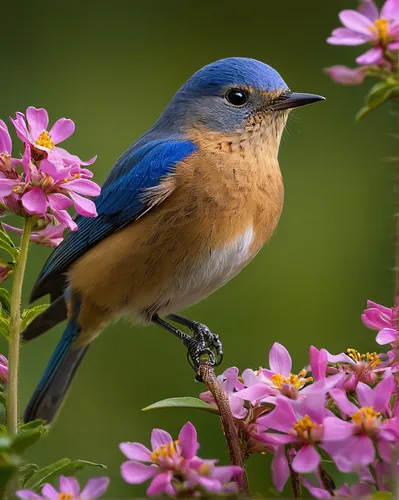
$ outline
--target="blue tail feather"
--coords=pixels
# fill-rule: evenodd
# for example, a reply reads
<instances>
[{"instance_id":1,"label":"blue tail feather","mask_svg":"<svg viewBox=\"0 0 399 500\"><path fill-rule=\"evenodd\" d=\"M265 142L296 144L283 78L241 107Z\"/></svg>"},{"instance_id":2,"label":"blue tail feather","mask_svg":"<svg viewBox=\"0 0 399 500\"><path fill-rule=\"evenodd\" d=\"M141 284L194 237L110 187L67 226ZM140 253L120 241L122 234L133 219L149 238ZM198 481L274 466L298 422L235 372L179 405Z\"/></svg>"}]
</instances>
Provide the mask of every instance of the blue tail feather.
<instances>
[{"instance_id":1,"label":"blue tail feather","mask_svg":"<svg viewBox=\"0 0 399 500\"><path fill-rule=\"evenodd\" d=\"M80 308L78 304L75 309L73 317L68 323L66 328L49 361L45 371L39 382L37 387L30 400L24 414L24 421L27 422L37 419L42 419L49 423L53 420L65 396L76 371L88 347L86 346L76 348L72 345L80 333L80 325L78 320L78 316Z\"/></svg>"}]
</instances>

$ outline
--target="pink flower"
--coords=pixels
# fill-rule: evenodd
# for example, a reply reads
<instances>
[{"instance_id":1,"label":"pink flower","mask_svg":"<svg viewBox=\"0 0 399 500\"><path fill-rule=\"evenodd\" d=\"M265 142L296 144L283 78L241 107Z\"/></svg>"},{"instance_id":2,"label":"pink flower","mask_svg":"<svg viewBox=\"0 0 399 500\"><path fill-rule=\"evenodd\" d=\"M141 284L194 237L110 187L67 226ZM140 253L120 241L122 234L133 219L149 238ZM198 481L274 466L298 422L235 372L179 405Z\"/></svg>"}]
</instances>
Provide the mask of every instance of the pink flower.
<instances>
[{"instance_id":1,"label":"pink flower","mask_svg":"<svg viewBox=\"0 0 399 500\"><path fill-rule=\"evenodd\" d=\"M371 329L379 331L376 338L376 342L381 345L385 345L396 341L398 336L397 321L398 307L388 308L369 300L367 303L367 307L362 316L362 320L365 326Z\"/></svg>"},{"instance_id":2,"label":"pink flower","mask_svg":"<svg viewBox=\"0 0 399 500\"><path fill-rule=\"evenodd\" d=\"M312 497L317 498L339 498L352 497L357 499L367 497L372 494L373 490L371 485L364 482L355 483L351 486L345 483L340 487L334 490L334 495L330 494L325 488L324 490L322 483L320 482L319 486L314 486L311 482L304 478L301 478L301 482L308 490Z\"/></svg>"},{"instance_id":3,"label":"pink flower","mask_svg":"<svg viewBox=\"0 0 399 500\"><path fill-rule=\"evenodd\" d=\"M10 118L16 130L16 132L21 141L30 145L32 157L33 161L39 161L46 159L51 162L59 163L64 160L66 164L71 163L71 155L63 149L55 146L71 136L75 130L75 125L72 120L64 118L57 120L48 132L49 119L47 111L42 108L37 109L31 106L26 109L26 122L25 117L22 113L18 112L15 119ZM85 164L77 157L76 157L78 164ZM85 163L89 164L95 161L95 158Z\"/></svg>"},{"instance_id":4,"label":"pink flower","mask_svg":"<svg viewBox=\"0 0 399 500\"><path fill-rule=\"evenodd\" d=\"M64 237L64 233L67 228L67 226L63 224L56 222L55 225L49 225L43 229L31 232L30 237L30 241L38 244L43 246L52 247L56 247L62 242ZM4 223L3 225L5 229L10 230L19 234L23 233L22 229L14 227Z\"/></svg>"},{"instance_id":5,"label":"pink flower","mask_svg":"<svg viewBox=\"0 0 399 500\"><path fill-rule=\"evenodd\" d=\"M73 477L69 477L61 476L59 484L59 492L51 484L46 483L43 487L40 495L28 489L16 491L16 495L22 500L58 500L62 499L67 500L93 500L102 496L108 488L109 482L109 477L100 477L89 479L89 480L83 490L81 491L78 481Z\"/></svg>"},{"instance_id":6,"label":"pink flower","mask_svg":"<svg viewBox=\"0 0 399 500\"><path fill-rule=\"evenodd\" d=\"M344 27L335 29L332 33L332 36L327 40L329 44L338 45L359 45L369 42L374 47L355 60L361 65L367 65L382 64L385 62L384 57L384 50L399 50L399 4L397 0L387 0L379 13L378 9L373 0L364 0L360 6L358 11L350 10L345 10L340 13L339 17Z\"/></svg>"},{"instance_id":7,"label":"pink flower","mask_svg":"<svg viewBox=\"0 0 399 500\"><path fill-rule=\"evenodd\" d=\"M151 437L152 451L140 443L121 443L120 448L129 460L121 465L121 473L124 480L131 484L139 484L151 479L151 483L147 490L147 495L152 496L165 494L172 496L183 493L189 495L201 488L210 493L221 493L225 487L230 488L229 482L233 476L241 473L241 469L233 466L215 466L216 460L202 460L196 454L198 450L197 433L193 425L188 421L182 428L176 441L166 431L159 429L154 429Z\"/></svg>"},{"instance_id":8,"label":"pink flower","mask_svg":"<svg viewBox=\"0 0 399 500\"><path fill-rule=\"evenodd\" d=\"M14 269L12 264L9 264L5 262L0 260L0 283L4 281L12 274L13 270Z\"/></svg>"},{"instance_id":9,"label":"pink flower","mask_svg":"<svg viewBox=\"0 0 399 500\"><path fill-rule=\"evenodd\" d=\"M347 85L357 85L362 83L366 77L366 73L362 67L358 68L351 68L341 65L335 65L335 66L324 68L324 72L328 74L334 81L340 84Z\"/></svg>"},{"instance_id":10,"label":"pink flower","mask_svg":"<svg viewBox=\"0 0 399 500\"><path fill-rule=\"evenodd\" d=\"M7 383L8 381L8 361L6 357L0 354L0 383Z\"/></svg>"},{"instance_id":11,"label":"pink flower","mask_svg":"<svg viewBox=\"0 0 399 500\"><path fill-rule=\"evenodd\" d=\"M389 444L396 441L399 437L398 432L396 418L391 418L390 400L396 386L393 376L389 374L373 389L360 381L357 386L356 392L360 408L347 399L346 393L340 389L331 389L330 394L340 410L344 421L333 417L326 417L324 424L324 440L333 442L341 441L335 450L329 449L339 470L343 472L349 472L357 470L361 467L366 467L373 463L376 457L375 446L376 445L382 457L389 455Z\"/></svg>"},{"instance_id":12,"label":"pink flower","mask_svg":"<svg viewBox=\"0 0 399 500\"><path fill-rule=\"evenodd\" d=\"M291 399L296 399L298 392L307 384L313 380L311 377L306 377L306 370L304 369L297 375L291 373L292 367L292 359L287 349L282 345L276 342L272 347L269 354L269 363L270 369L259 368L256 372L250 369L243 371L243 378L246 388L239 392L239 396L244 399L252 402L264 400L272 395L272 399L266 399L271 402L275 396L281 394Z\"/></svg>"}]
</instances>

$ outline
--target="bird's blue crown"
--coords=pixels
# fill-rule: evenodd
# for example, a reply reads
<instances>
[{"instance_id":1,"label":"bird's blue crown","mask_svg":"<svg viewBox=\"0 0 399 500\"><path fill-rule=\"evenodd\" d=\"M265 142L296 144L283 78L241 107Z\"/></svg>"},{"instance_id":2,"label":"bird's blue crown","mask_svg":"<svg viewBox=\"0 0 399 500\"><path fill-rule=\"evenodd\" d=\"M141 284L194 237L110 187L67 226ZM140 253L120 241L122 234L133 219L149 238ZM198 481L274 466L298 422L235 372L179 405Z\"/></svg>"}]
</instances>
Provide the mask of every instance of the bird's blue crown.
<instances>
[{"instance_id":1,"label":"bird's blue crown","mask_svg":"<svg viewBox=\"0 0 399 500\"><path fill-rule=\"evenodd\" d=\"M268 92L273 92L289 88L280 75L275 69L268 65L259 61L249 58L231 57L214 62L202 68L193 75L183 86L180 91L207 94L212 94L217 93L229 86L235 85L252 87L257 90L262 90Z\"/></svg>"}]
</instances>

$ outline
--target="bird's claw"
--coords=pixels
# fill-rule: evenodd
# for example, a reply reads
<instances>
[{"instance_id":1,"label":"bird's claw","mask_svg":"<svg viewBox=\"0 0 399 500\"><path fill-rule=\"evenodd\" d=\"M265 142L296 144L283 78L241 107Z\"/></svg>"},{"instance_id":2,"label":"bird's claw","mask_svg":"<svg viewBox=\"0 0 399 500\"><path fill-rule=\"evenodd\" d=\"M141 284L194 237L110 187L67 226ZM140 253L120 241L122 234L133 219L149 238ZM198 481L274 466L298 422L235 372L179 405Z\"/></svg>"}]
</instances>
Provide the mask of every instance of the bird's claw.
<instances>
[{"instance_id":1,"label":"bird's claw","mask_svg":"<svg viewBox=\"0 0 399 500\"><path fill-rule=\"evenodd\" d=\"M190 364L195 371L198 371L201 364L206 363L212 366L217 366L221 364L223 357L223 350L219 335L212 333L208 327L200 323L194 323L191 329L193 332L193 336L184 343L188 349L188 359Z\"/></svg>"}]
</instances>

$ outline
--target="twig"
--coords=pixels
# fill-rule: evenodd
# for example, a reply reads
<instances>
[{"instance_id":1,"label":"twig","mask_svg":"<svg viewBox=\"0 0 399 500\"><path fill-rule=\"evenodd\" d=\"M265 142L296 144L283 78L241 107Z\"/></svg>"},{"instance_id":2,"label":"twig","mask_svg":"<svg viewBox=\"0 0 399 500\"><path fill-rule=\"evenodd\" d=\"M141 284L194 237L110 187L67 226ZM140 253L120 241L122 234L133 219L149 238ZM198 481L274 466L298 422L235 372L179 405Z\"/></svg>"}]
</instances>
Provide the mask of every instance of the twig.
<instances>
[{"instance_id":1,"label":"twig","mask_svg":"<svg viewBox=\"0 0 399 500\"><path fill-rule=\"evenodd\" d=\"M245 495L249 495L249 490L248 481L244 466L242 452L238 433L230 407L228 398L221 384L217 379L212 367L207 364L202 364L199 369L199 374L202 380L207 386L214 398L220 413L221 422L229 452L230 460L233 465L241 467L242 473L236 476L236 480L241 492Z\"/></svg>"},{"instance_id":2,"label":"twig","mask_svg":"<svg viewBox=\"0 0 399 500\"><path fill-rule=\"evenodd\" d=\"M288 461L290 473L290 474L293 496L294 499L300 499L301 497L301 487L299 479L299 474L294 471L291 464L292 463L292 459L289 455L288 457Z\"/></svg>"},{"instance_id":3,"label":"twig","mask_svg":"<svg viewBox=\"0 0 399 500\"><path fill-rule=\"evenodd\" d=\"M320 464L319 469L319 474L325 490L326 490L332 495L334 495L335 485L334 481L333 480L330 475L326 472L322 466Z\"/></svg>"}]
</instances>

